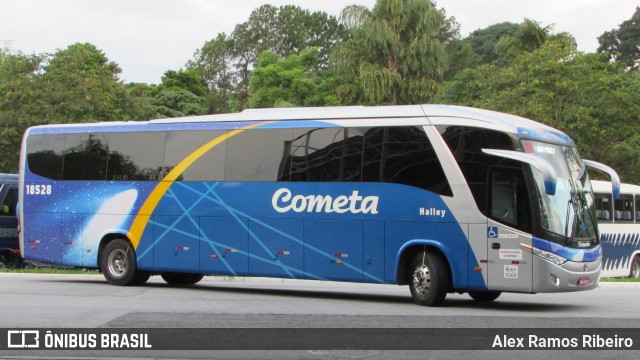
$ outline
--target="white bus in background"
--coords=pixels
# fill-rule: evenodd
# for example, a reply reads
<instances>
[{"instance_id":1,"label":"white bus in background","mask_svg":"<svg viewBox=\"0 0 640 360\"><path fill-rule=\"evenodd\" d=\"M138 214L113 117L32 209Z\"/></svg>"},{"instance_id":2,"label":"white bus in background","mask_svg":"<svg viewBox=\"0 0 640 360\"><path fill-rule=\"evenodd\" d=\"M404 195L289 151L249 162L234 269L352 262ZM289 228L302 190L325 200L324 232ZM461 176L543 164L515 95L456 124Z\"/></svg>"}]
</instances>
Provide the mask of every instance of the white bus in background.
<instances>
[{"instance_id":1,"label":"white bus in background","mask_svg":"<svg viewBox=\"0 0 640 360\"><path fill-rule=\"evenodd\" d=\"M596 213L599 226L601 244L603 250L602 277L627 277L640 278L640 186L628 184L621 184L619 199L613 199L611 182L592 180L592 186L596 201Z\"/></svg>"}]
</instances>

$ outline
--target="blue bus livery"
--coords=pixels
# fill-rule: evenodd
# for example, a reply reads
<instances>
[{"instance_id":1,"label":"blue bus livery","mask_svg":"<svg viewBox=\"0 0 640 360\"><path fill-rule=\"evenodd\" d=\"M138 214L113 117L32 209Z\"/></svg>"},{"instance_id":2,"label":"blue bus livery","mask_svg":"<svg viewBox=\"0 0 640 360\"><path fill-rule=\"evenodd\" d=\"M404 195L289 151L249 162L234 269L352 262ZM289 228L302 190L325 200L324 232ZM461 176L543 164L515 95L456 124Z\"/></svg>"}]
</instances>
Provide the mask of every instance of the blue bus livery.
<instances>
[{"instance_id":1,"label":"blue bus livery","mask_svg":"<svg viewBox=\"0 0 640 360\"><path fill-rule=\"evenodd\" d=\"M37 126L26 131L21 152L20 177L23 229L20 239L23 257L55 264L101 269L108 282L117 285L142 285L152 274L160 274L169 284L194 284L206 274L220 274L398 284L409 285L414 300L421 305L440 305L448 292L467 292L476 300L494 300L503 291L531 293L585 290L596 287L601 265L601 247L596 238L593 197L585 166L614 172L603 165L581 159L572 140L560 131L524 118L478 109L439 105L249 110L242 113L135 122Z\"/></svg>"}]
</instances>

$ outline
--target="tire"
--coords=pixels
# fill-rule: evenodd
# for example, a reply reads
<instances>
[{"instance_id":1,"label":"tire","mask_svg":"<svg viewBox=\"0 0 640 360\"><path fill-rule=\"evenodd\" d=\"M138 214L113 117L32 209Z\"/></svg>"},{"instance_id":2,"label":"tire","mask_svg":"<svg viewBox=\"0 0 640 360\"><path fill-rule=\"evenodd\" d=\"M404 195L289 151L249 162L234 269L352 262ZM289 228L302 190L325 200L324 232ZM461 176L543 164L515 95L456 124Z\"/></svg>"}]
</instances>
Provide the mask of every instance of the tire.
<instances>
[{"instance_id":1,"label":"tire","mask_svg":"<svg viewBox=\"0 0 640 360\"><path fill-rule=\"evenodd\" d=\"M476 301L483 302L490 302L495 300L501 295L500 291L471 291L467 294Z\"/></svg>"},{"instance_id":2,"label":"tire","mask_svg":"<svg viewBox=\"0 0 640 360\"><path fill-rule=\"evenodd\" d=\"M128 241L121 239L117 239L108 243L103 250L100 259L100 263L103 274L106 280L112 285L125 286L143 285L150 277L150 273L146 271L137 270L136 256L134 250Z\"/></svg>"},{"instance_id":3,"label":"tire","mask_svg":"<svg viewBox=\"0 0 640 360\"><path fill-rule=\"evenodd\" d=\"M23 263L21 256L11 251L4 251L0 253L0 268L13 268L17 269L22 267Z\"/></svg>"},{"instance_id":4,"label":"tire","mask_svg":"<svg viewBox=\"0 0 640 360\"><path fill-rule=\"evenodd\" d=\"M8 252L0 252L0 268L10 268L13 262L11 258L10 260L10 256Z\"/></svg>"},{"instance_id":5,"label":"tire","mask_svg":"<svg viewBox=\"0 0 640 360\"><path fill-rule=\"evenodd\" d=\"M204 274L185 273L173 272L166 272L161 274L161 277L170 285L178 286L187 285L192 285L197 283L203 279Z\"/></svg>"},{"instance_id":6,"label":"tire","mask_svg":"<svg viewBox=\"0 0 640 360\"><path fill-rule=\"evenodd\" d=\"M445 263L441 256L430 252L421 252L416 254L408 270L408 278L410 290L414 301L419 305L426 306L437 306L441 305L450 289L451 282L449 272Z\"/></svg>"},{"instance_id":7,"label":"tire","mask_svg":"<svg viewBox=\"0 0 640 360\"><path fill-rule=\"evenodd\" d=\"M636 255L633 260L632 265L631 263L631 268L629 276L631 278L639 279L640 277L640 255Z\"/></svg>"}]
</instances>

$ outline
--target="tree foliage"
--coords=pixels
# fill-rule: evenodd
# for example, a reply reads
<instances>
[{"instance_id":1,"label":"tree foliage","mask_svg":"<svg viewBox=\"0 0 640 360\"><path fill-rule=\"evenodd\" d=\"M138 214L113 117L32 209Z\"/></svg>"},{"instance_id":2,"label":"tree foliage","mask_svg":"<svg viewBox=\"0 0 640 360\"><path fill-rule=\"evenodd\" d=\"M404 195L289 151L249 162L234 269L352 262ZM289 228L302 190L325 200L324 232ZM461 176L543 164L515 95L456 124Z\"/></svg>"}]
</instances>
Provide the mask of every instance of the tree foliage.
<instances>
[{"instance_id":1,"label":"tree foliage","mask_svg":"<svg viewBox=\"0 0 640 360\"><path fill-rule=\"evenodd\" d=\"M341 80L337 76L327 77L322 76L322 70L317 67L320 55L318 49L314 48L307 51L303 51L300 55L294 54L284 58L267 50L263 53L251 78L251 97L248 104L249 108L295 106L324 106L337 105L338 101L332 90Z\"/></svg>"},{"instance_id":2,"label":"tree foliage","mask_svg":"<svg viewBox=\"0 0 640 360\"><path fill-rule=\"evenodd\" d=\"M520 25L509 22L504 22L502 23L495 24L486 28L473 31L466 39L470 44L475 54L479 55L481 64L489 64L495 62L503 64L507 62L503 60L503 56L499 54L496 48L501 39L511 36L514 36L520 27Z\"/></svg>"},{"instance_id":3,"label":"tree foliage","mask_svg":"<svg viewBox=\"0 0 640 360\"><path fill-rule=\"evenodd\" d=\"M598 39L600 45L597 50L598 53L608 52L611 60L622 63L631 68L636 68L640 67L640 7L637 7L631 19L625 21L616 29L603 33Z\"/></svg>"},{"instance_id":4,"label":"tree foliage","mask_svg":"<svg viewBox=\"0 0 640 360\"><path fill-rule=\"evenodd\" d=\"M82 44L78 43L56 52L48 63L44 66L42 78L43 87L47 90L46 99L46 108L47 121L66 122L78 122L92 120L110 120L127 118L126 110L127 106L125 93L121 82L118 77L121 71L117 64L108 60L105 54L93 45L86 43Z\"/></svg>"},{"instance_id":5,"label":"tree foliage","mask_svg":"<svg viewBox=\"0 0 640 360\"><path fill-rule=\"evenodd\" d=\"M608 164L618 170L624 181L637 182L640 177L640 149L637 145L640 138L638 124L640 120L640 76L635 72L628 73L619 65L602 61L603 55L577 53L575 43L570 36L555 36L535 51L524 53L514 59L510 66L499 67L494 64L483 65L474 69L467 69L456 76L455 80L447 84L439 98L438 102L461 104L516 114L543 122L568 133L576 142L584 157Z\"/></svg>"},{"instance_id":6,"label":"tree foliage","mask_svg":"<svg viewBox=\"0 0 640 360\"><path fill-rule=\"evenodd\" d=\"M216 38L206 42L202 48L197 50L194 55L194 59L187 63L187 69L192 70L198 73L206 86L208 103L208 113L225 113L233 110L237 110L237 106L233 105L232 95L238 87L238 70L234 68L234 64L237 60L235 49L236 42L224 33L219 33Z\"/></svg>"},{"instance_id":7,"label":"tree foliage","mask_svg":"<svg viewBox=\"0 0 640 360\"><path fill-rule=\"evenodd\" d=\"M205 103L206 88L203 80L195 70L167 70L162 78L162 83L149 91L154 95L151 103L160 117L180 117L194 115L202 115L207 113L207 107Z\"/></svg>"},{"instance_id":8,"label":"tree foliage","mask_svg":"<svg viewBox=\"0 0 640 360\"><path fill-rule=\"evenodd\" d=\"M249 89L252 70L256 67L260 55L267 51L284 58L315 47L318 52L316 67L326 68L329 54L335 45L345 38L346 30L335 18L323 12L311 12L292 5L277 7L270 5L263 5L252 12L246 22L237 25L231 35L221 34L208 42L194 54L194 59L187 64L187 68L198 71L208 86L209 113L241 110L245 107L250 95Z\"/></svg>"},{"instance_id":9,"label":"tree foliage","mask_svg":"<svg viewBox=\"0 0 640 360\"><path fill-rule=\"evenodd\" d=\"M451 30L442 11L438 10L430 0L378 0L372 11L362 6L352 5L343 10L341 20L351 32L351 38L337 46L332 55L332 67L338 74L357 79L355 82L362 94L358 101L373 104L404 104L425 102L435 93L443 79L449 63L449 59L445 46L445 34Z\"/></svg>"},{"instance_id":10,"label":"tree foliage","mask_svg":"<svg viewBox=\"0 0 640 360\"><path fill-rule=\"evenodd\" d=\"M502 54L510 58L514 58L525 53L534 51L542 46L549 38L553 26L549 25L545 27L541 27L539 23L530 19L525 19L523 23L519 25L513 34L502 37L496 44L496 50L498 54Z\"/></svg>"}]
</instances>

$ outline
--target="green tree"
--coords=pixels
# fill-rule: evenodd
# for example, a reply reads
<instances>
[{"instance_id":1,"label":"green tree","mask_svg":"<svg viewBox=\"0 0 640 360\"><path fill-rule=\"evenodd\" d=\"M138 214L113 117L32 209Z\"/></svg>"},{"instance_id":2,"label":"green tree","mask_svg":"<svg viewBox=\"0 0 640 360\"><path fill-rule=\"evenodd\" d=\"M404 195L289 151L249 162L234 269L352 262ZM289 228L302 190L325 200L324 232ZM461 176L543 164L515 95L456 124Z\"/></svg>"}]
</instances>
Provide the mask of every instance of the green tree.
<instances>
[{"instance_id":1,"label":"green tree","mask_svg":"<svg viewBox=\"0 0 640 360\"><path fill-rule=\"evenodd\" d=\"M623 181L637 183L640 179L640 149L637 145L640 138L640 73L625 71L624 66L604 61L605 55L579 53L571 36L553 36L536 50L518 55L510 66L500 67L494 64L483 65L474 69L466 69L456 76L454 81L447 83L437 101L445 103L453 103L495 110L519 115L543 122L564 131L574 139L584 157L605 163L615 168L621 175Z\"/></svg>"},{"instance_id":2,"label":"green tree","mask_svg":"<svg viewBox=\"0 0 640 360\"><path fill-rule=\"evenodd\" d=\"M153 98L152 103L156 108L158 113L165 117L180 117L206 114L207 107L202 104L202 98L185 89L174 89L161 91Z\"/></svg>"},{"instance_id":3,"label":"green tree","mask_svg":"<svg viewBox=\"0 0 640 360\"><path fill-rule=\"evenodd\" d=\"M5 53L0 49L0 121L4 122L9 121L31 121L36 119L37 114L41 112L39 105L42 97L41 74L43 65L47 59L47 55L26 55L21 53L13 54Z\"/></svg>"},{"instance_id":4,"label":"green tree","mask_svg":"<svg viewBox=\"0 0 640 360\"><path fill-rule=\"evenodd\" d=\"M598 39L600 45L597 50L598 53L608 52L612 60L622 63L631 68L636 68L640 67L640 7L637 7L631 19L625 21L616 29L603 33Z\"/></svg>"},{"instance_id":5,"label":"green tree","mask_svg":"<svg viewBox=\"0 0 640 360\"><path fill-rule=\"evenodd\" d=\"M41 73L43 64L47 57L43 55L26 55L21 53L9 54L0 50L0 151L3 155L0 159L0 172L12 173L17 172L20 147L22 135L27 127L44 122L42 114L43 101L42 99L44 92L41 85Z\"/></svg>"},{"instance_id":6,"label":"green tree","mask_svg":"<svg viewBox=\"0 0 640 360\"><path fill-rule=\"evenodd\" d=\"M130 120L148 120L162 117L157 108L153 103L153 95L156 91L155 86L150 86L144 83L129 83L124 85L127 102L129 106L127 113L127 118Z\"/></svg>"},{"instance_id":7,"label":"green tree","mask_svg":"<svg viewBox=\"0 0 640 360\"><path fill-rule=\"evenodd\" d=\"M351 38L337 46L332 55L332 67L338 74L356 79L351 83L357 86L351 93L361 91L362 95L355 101L373 104L401 104L425 102L437 91L449 64L448 54L443 41L444 34L450 30L442 11L437 10L430 0L378 0L372 10L356 5L349 6L343 10L341 20L351 32Z\"/></svg>"},{"instance_id":8,"label":"green tree","mask_svg":"<svg viewBox=\"0 0 640 360\"><path fill-rule=\"evenodd\" d=\"M480 56L481 62L483 64L489 64L493 62L497 62L505 64L505 62L499 54L496 49L497 44L502 38L514 35L520 27L518 24L507 22L495 24L486 28L473 31L466 39L470 43L474 53Z\"/></svg>"},{"instance_id":9,"label":"green tree","mask_svg":"<svg viewBox=\"0 0 640 360\"><path fill-rule=\"evenodd\" d=\"M549 38L553 26L549 25L545 27L541 27L539 23L529 19L525 19L523 23L519 26L513 35L504 36L497 42L496 47L498 54L502 54L512 58L514 58L526 52L531 52L541 47Z\"/></svg>"},{"instance_id":10,"label":"green tree","mask_svg":"<svg viewBox=\"0 0 640 360\"><path fill-rule=\"evenodd\" d=\"M42 79L44 88L47 89L46 100L48 107L46 114L48 122L74 122L102 120L115 120L128 118L126 98L126 91L118 77L121 71L117 64L108 60L105 54L90 43L77 43L55 53L45 67Z\"/></svg>"},{"instance_id":11,"label":"green tree","mask_svg":"<svg viewBox=\"0 0 640 360\"><path fill-rule=\"evenodd\" d=\"M180 117L194 115L201 115L207 113L206 95L207 91L203 80L196 70L167 70L161 79L161 84L152 89L153 98L150 104L156 107L156 111L163 117Z\"/></svg>"},{"instance_id":12,"label":"green tree","mask_svg":"<svg viewBox=\"0 0 640 360\"><path fill-rule=\"evenodd\" d=\"M294 54L284 58L269 51L265 51L258 62L251 79L251 89L252 95L248 103L248 108L293 106L318 106L337 105L338 101L332 90L341 80L336 77L323 77L317 66L320 54L317 49L313 48L298 54Z\"/></svg>"},{"instance_id":13,"label":"green tree","mask_svg":"<svg viewBox=\"0 0 640 360\"><path fill-rule=\"evenodd\" d=\"M224 112L242 110L249 99L249 88L252 69L256 67L259 56L265 51L269 51L282 57L286 57L314 47L318 49L318 67L323 68L327 67L328 55L336 43L340 42L346 35L346 30L335 18L323 12L311 12L292 5L278 7L263 5L253 11L247 21L237 25L231 35L221 34L207 43L195 53L194 59L187 64L187 68L197 70L205 80L208 88L209 112Z\"/></svg>"},{"instance_id":14,"label":"green tree","mask_svg":"<svg viewBox=\"0 0 640 360\"><path fill-rule=\"evenodd\" d=\"M202 78L196 70L181 70L183 69L177 71L171 70L166 71L161 79L161 84L157 87L157 91L177 90L181 89L189 91L197 96L202 97L206 95L206 91L207 89Z\"/></svg>"},{"instance_id":15,"label":"green tree","mask_svg":"<svg viewBox=\"0 0 640 360\"><path fill-rule=\"evenodd\" d=\"M304 50L314 47L318 49L319 55L319 67L326 67L329 53L337 42L343 40L346 35L346 29L338 22L336 18L323 12L310 12L299 7L291 5L276 7L269 5L263 5L252 12L247 22L239 25L231 36L235 39L244 39L238 43L243 45L244 49L237 49L249 53L245 60L251 64L255 64L261 54L265 51L270 51L283 57L299 53Z\"/></svg>"},{"instance_id":16,"label":"green tree","mask_svg":"<svg viewBox=\"0 0 640 360\"><path fill-rule=\"evenodd\" d=\"M238 74L234 67L237 60L234 47L235 41L229 37L224 33L219 33L216 38L206 42L202 48L197 50L194 55L194 59L187 63L187 69L195 71L200 75L206 85L207 91L206 95L208 106L208 113L225 113L234 110L238 110L234 103L233 94L238 85Z\"/></svg>"}]
</instances>

